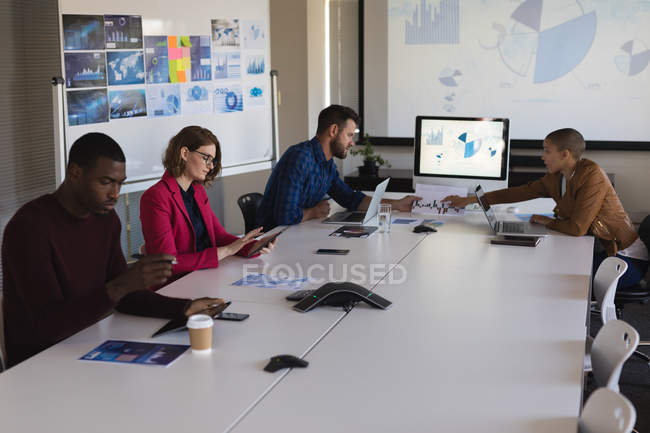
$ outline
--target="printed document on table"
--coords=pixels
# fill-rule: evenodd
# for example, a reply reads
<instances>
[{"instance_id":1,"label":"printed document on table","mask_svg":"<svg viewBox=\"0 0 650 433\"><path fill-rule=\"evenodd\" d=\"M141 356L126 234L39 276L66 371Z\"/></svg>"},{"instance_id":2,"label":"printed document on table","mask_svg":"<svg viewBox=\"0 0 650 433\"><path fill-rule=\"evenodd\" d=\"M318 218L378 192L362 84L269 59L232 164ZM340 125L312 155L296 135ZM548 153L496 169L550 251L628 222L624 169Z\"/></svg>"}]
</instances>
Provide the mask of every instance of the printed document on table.
<instances>
[{"instance_id":1,"label":"printed document on table","mask_svg":"<svg viewBox=\"0 0 650 433\"><path fill-rule=\"evenodd\" d=\"M446 197L452 195L457 195L463 197L467 197L467 188L463 187L457 187L421 184L416 184L415 196L422 197L422 200L418 200L413 203L412 213L417 213L441 215L460 215L464 214L464 208L458 208L450 207L448 203L442 203L441 200Z\"/></svg>"}]
</instances>

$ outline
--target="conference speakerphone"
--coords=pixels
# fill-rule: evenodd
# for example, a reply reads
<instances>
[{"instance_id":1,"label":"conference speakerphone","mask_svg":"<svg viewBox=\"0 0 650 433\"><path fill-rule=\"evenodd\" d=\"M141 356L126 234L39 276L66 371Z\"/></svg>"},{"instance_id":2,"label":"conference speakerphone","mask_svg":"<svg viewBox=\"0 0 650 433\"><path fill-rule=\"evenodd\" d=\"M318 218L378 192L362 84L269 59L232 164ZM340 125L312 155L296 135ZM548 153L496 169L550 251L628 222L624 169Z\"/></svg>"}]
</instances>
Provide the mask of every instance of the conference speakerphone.
<instances>
[{"instance_id":1,"label":"conference speakerphone","mask_svg":"<svg viewBox=\"0 0 650 433\"><path fill-rule=\"evenodd\" d=\"M347 309L359 302L365 302L373 307L384 309L389 308L393 303L359 285L348 282L340 283L327 283L319 288L308 294L293 307L297 311L302 312L306 312L319 305L342 306Z\"/></svg>"}]
</instances>

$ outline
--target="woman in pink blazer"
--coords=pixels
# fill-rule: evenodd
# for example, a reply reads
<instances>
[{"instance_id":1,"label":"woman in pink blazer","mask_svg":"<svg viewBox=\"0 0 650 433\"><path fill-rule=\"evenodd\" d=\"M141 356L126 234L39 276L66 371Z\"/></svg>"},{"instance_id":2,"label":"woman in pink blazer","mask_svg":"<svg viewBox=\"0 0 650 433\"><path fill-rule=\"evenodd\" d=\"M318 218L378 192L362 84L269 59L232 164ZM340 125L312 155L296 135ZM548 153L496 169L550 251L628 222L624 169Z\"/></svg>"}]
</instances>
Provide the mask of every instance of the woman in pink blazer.
<instances>
[{"instance_id":1,"label":"woman in pink blazer","mask_svg":"<svg viewBox=\"0 0 650 433\"><path fill-rule=\"evenodd\" d=\"M262 228L258 228L248 233L241 238L227 233L211 209L207 195L203 185L208 185L217 175L221 168L221 154L219 141L209 130L198 126L187 126L171 139L164 155L163 164L166 170L161 180L146 191L141 198L140 207L140 216L147 254L165 253L174 255L178 263L173 266L170 282L189 272L198 269L217 267L220 261L234 254L247 256L249 250L258 242L265 242L265 238L259 241L253 239L261 233ZM275 247L272 243L260 251L267 254Z\"/></svg>"}]
</instances>

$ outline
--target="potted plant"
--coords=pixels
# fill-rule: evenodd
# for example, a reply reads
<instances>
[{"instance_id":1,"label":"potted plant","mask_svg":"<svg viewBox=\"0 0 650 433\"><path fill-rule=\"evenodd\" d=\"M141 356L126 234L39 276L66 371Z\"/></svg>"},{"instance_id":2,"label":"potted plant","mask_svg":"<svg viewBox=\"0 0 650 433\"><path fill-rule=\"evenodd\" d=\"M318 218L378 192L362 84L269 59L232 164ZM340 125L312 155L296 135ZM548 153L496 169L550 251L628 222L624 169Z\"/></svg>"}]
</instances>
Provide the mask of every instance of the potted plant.
<instances>
[{"instance_id":1,"label":"potted plant","mask_svg":"<svg viewBox=\"0 0 650 433\"><path fill-rule=\"evenodd\" d=\"M363 166L358 166L359 174L360 177L374 177L378 176L378 168L385 165L390 168L392 166L379 155L375 153L368 134L365 134L361 144L363 147L351 150L351 154L355 156L358 155L362 155L364 164Z\"/></svg>"}]
</instances>

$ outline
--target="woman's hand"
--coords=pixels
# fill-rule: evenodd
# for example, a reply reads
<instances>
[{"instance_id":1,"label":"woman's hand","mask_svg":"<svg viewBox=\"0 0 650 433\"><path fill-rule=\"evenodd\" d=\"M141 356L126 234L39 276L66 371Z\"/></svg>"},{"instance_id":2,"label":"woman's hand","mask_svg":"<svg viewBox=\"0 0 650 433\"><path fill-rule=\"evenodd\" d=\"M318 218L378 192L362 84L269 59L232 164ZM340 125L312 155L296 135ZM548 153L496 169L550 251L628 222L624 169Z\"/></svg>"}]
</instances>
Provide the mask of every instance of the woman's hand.
<instances>
[{"instance_id":1,"label":"woman's hand","mask_svg":"<svg viewBox=\"0 0 650 433\"><path fill-rule=\"evenodd\" d=\"M547 225L554 220L552 219L554 218L546 217L548 216L533 214L535 215L532 215L529 221L529 222L539 224L546 226Z\"/></svg>"},{"instance_id":2,"label":"woman's hand","mask_svg":"<svg viewBox=\"0 0 650 433\"><path fill-rule=\"evenodd\" d=\"M269 254L272 250L273 252L274 247L277 242L277 236L276 239L275 239L259 251L260 254ZM274 237L276 235L272 235L263 238L256 242L251 248L251 250L254 250L262 245L264 245L270 239Z\"/></svg>"},{"instance_id":3,"label":"woman's hand","mask_svg":"<svg viewBox=\"0 0 650 433\"><path fill-rule=\"evenodd\" d=\"M476 196L461 197L456 195L451 195L446 197L441 200L442 203L448 203L450 207L459 208L463 208L468 205L476 202Z\"/></svg>"},{"instance_id":4,"label":"woman's hand","mask_svg":"<svg viewBox=\"0 0 650 433\"><path fill-rule=\"evenodd\" d=\"M218 260L220 261L228 257L237 253L242 248L252 240L261 234L263 229L262 227L259 227L253 230L252 230L237 240L228 245L221 247L217 247Z\"/></svg>"}]
</instances>

